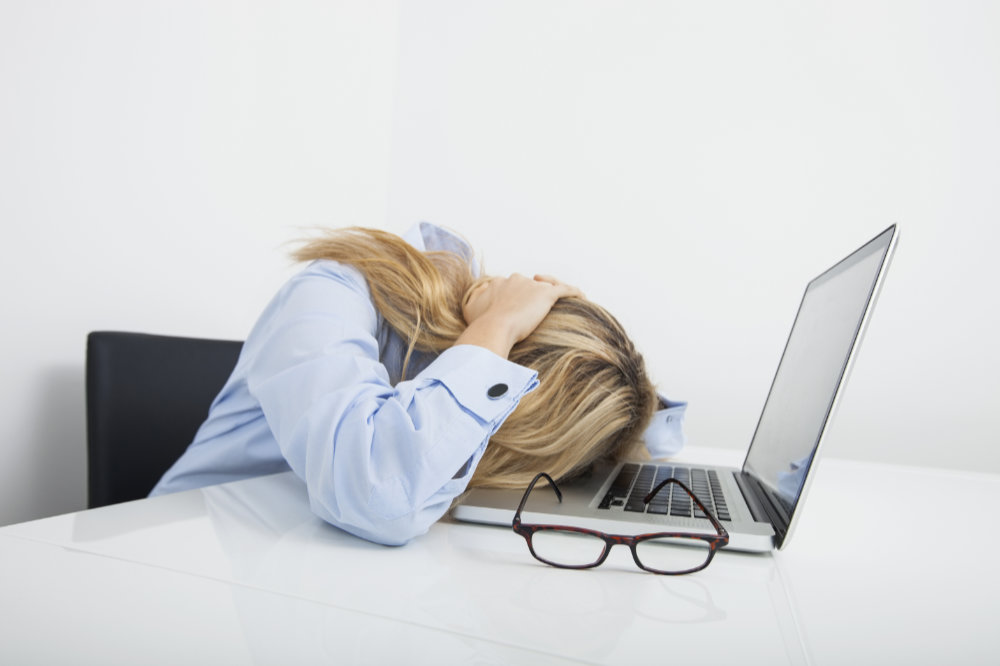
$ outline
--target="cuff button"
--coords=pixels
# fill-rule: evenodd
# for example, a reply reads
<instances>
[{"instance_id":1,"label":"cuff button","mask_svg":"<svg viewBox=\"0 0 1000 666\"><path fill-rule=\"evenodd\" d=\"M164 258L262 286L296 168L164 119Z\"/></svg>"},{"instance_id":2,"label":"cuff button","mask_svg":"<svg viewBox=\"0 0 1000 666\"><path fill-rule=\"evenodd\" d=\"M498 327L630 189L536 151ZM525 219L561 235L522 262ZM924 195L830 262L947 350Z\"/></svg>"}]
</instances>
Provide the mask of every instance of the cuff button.
<instances>
[{"instance_id":1,"label":"cuff button","mask_svg":"<svg viewBox=\"0 0 1000 666\"><path fill-rule=\"evenodd\" d=\"M508 386L503 383L497 383L488 389L487 394L489 398L493 399L497 399L501 397L506 394L508 390Z\"/></svg>"}]
</instances>

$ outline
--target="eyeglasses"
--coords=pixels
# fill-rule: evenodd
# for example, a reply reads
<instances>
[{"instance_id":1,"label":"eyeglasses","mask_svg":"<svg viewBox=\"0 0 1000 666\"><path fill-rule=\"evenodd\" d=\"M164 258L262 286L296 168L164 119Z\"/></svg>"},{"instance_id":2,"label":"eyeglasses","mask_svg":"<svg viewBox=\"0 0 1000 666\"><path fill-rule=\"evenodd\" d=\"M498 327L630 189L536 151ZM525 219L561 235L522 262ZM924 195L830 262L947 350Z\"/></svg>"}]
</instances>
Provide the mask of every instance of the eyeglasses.
<instances>
[{"instance_id":1,"label":"eyeglasses","mask_svg":"<svg viewBox=\"0 0 1000 666\"><path fill-rule=\"evenodd\" d=\"M524 537L532 555L541 562L560 568L581 569L596 567L604 562L613 546L620 544L629 546L636 566L654 574L677 575L692 573L707 568L718 549L729 543L729 535L714 516L687 486L675 478L666 479L655 487L643 500L647 505L668 484L676 484L694 501L715 528L717 534L678 532L659 532L631 536L610 534L578 527L521 523L521 514L531 492L538 481L544 478L562 502L562 493L549 475L543 472L535 476L525 491L512 522L513 531Z\"/></svg>"}]
</instances>

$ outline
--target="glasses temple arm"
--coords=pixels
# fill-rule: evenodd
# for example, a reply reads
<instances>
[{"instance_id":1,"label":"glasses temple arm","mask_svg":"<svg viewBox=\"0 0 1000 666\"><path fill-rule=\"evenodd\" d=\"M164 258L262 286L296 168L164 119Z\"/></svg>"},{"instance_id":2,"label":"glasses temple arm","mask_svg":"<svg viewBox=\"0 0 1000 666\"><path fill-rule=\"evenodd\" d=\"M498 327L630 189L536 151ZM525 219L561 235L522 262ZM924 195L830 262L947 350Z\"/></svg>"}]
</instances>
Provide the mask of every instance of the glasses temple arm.
<instances>
[{"instance_id":1,"label":"glasses temple arm","mask_svg":"<svg viewBox=\"0 0 1000 666\"><path fill-rule=\"evenodd\" d=\"M697 496L682 482L675 478L668 478L663 481L654 488L650 493L646 495L643 501L646 505L656 496L663 487L670 483L675 483L681 487L690 496L716 529L720 536L728 536L728 533L715 517L705 506Z\"/></svg>"},{"instance_id":2,"label":"glasses temple arm","mask_svg":"<svg viewBox=\"0 0 1000 666\"><path fill-rule=\"evenodd\" d=\"M562 501L562 494L551 476L544 472L540 472L533 479L528 486L520 502L514 517L514 524L520 523L520 515L533 488L540 479L545 478L555 492L560 504Z\"/></svg>"}]
</instances>

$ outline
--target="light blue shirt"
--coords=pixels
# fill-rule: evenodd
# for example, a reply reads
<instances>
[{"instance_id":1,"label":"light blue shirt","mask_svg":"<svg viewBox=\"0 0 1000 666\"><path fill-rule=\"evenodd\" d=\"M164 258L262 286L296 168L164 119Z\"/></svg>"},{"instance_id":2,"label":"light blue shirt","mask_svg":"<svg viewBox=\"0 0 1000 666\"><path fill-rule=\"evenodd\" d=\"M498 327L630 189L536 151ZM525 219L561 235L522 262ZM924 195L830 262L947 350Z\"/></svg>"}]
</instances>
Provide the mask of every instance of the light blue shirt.
<instances>
[{"instance_id":1,"label":"light blue shirt","mask_svg":"<svg viewBox=\"0 0 1000 666\"><path fill-rule=\"evenodd\" d=\"M402 544L423 533L448 510L454 498L464 492L488 442L523 396L538 386L537 373L477 346L457 345L435 357L414 352L406 381L400 381L406 342L391 329L374 306L364 277L355 268L324 260L312 263L282 287L266 308L246 340L233 373L213 403L209 415L186 451L165 474L150 495L157 495L290 470L305 482L313 511L327 522L366 539L389 545ZM682 423L686 404L662 400L660 409L646 434L646 444L655 458L677 452L683 445ZM462 239L433 225L422 223L403 236L419 250L449 250L466 258L478 273L472 251ZM491 397L491 387L506 386L502 395Z\"/></svg>"},{"instance_id":2,"label":"light blue shirt","mask_svg":"<svg viewBox=\"0 0 1000 666\"><path fill-rule=\"evenodd\" d=\"M388 545L402 544L423 533L448 510L453 499L464 491L489 439L525 395L537 386L537 373L477 346L463 345L450 348L434 358L417 353L411 361L408 380L399 381L405 344L374 308L364 277L353 267L323 260L314 262L289 281L270 302L246 340L233 373L213 403L192 444L157 484L151 496L288 470L305 482L313 511L329 523L364 538ZM418 249L454 248L456 237L425 223Z\"/></svg>"},{"instance_id":3,"label":"light blue shirt","mask_svg":"<svg viewBox=\"0 0 1000 666\"><path fill-rule=\"evenodd\" d=\"M659 394L659 408L654 414L643 436L645 446L653 459L664 459L679 453L686 443L683 425L688 403L681 401L673 401Z\"/></svg>"}]
</instances>

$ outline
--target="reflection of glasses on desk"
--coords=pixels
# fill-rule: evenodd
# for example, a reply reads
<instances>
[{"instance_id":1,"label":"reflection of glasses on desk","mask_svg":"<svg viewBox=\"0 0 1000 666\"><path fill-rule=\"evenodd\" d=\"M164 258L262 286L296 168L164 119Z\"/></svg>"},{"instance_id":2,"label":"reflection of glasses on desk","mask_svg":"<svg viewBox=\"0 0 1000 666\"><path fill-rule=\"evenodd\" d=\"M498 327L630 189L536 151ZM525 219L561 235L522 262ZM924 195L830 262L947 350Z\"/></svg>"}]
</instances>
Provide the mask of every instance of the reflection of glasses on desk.
<instances>
[{"instance_id":1,"label":"reflection of glasses on desk","mask_svg":"<svg viewBox=\"0 0 1000 666\"><path fill-rule=\"evenodd\" d=\"M712 524L718 534L670 532L651 533L634 536L616 535L578 527L521 523L521 513L534 486L541 478L545 478L561 502L562 494L551 477L543 472L535 476L525 491L514 517L512 525L514 531L524 537L533 556L544 563L561 568L582 569L595 567L603 563L614 545L623 544L629 546L635 563L643 570L656 574L677 575L695 572L708 566L717 550L729 542L728 534L718 521L686 485L674 478L668 478L654 488L643 500L647 505L668 484L675 483L688 494Z\"/></svg>"}]
</instances>

